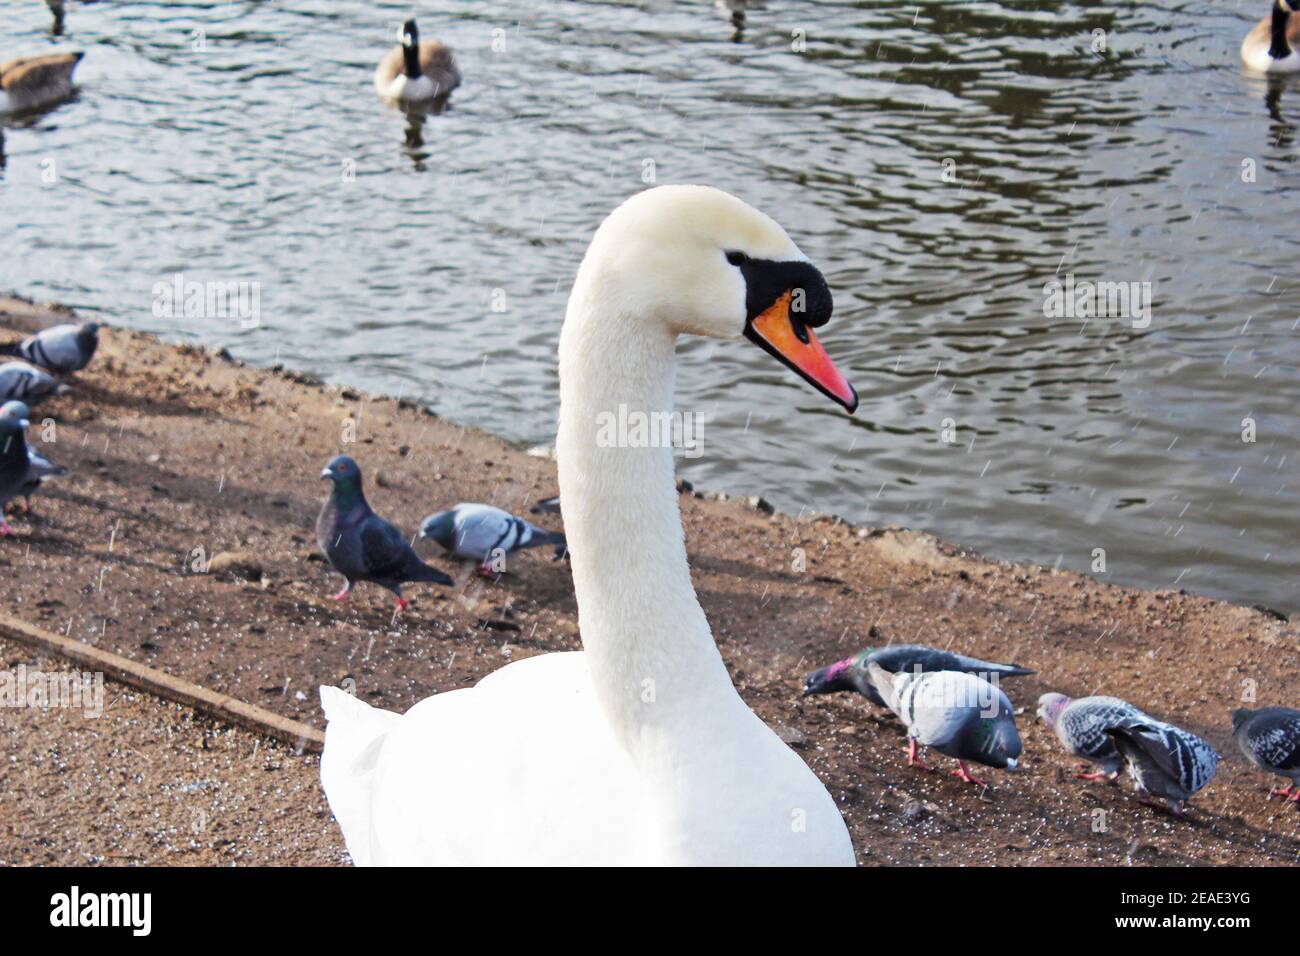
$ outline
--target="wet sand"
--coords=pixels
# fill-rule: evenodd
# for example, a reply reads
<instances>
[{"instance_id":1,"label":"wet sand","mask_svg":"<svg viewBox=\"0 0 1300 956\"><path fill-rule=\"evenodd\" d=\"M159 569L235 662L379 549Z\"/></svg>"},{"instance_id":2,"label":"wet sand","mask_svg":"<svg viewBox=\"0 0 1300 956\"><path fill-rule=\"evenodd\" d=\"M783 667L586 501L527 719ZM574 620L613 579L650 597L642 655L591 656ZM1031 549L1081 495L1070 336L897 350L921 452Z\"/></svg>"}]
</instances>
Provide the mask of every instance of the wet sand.
<instances>
[{"instance_id":1,"label":"wet sand","mask_svg":"<svg viewBox=\"0 0 1300 956\"><path fill-rule=\"evenodd\" d=\"M1260 704L1297 704L1300 628L1270 614L1179 592L1142 592L1089 577L991 560L910 530L856 528L827 515L771 516L743 501L683 492L681 504L697 590L739 692L814 768L842 807L862 864L1291 864L1300 852L1300 806L1264 799L1273 779L1248 767L1231 742L1229 712L1252 686ZM25 537L0 542L0 609L304 722L321 724L316 685L352 679L364 700L399 712L429 694L469 685L512 659L580 646L568 567L540 551L524 555L497 583L479 579L423 543L416 547L459 581L454 589L412 585L413 606L395 620L388 592L361 584L347 606L328 600L339 584L318 555L312 527L326 488L317 476L327 458L343 450L362 463L372 506L411 535L428 512L468 499L519 510L556 491L553 462L397 400L321 385L298 373L246 367L203 348L168 345L142 334L105 328L99 354L70 393L34 410L33 431L52 418L58 439L41 450L74 473L13 519ZM319 788L317 759L109 681L103 716L40 709L0 710L0 863L342 863L347 855ZM988 790L905 767L903 730L859 697L798 698L805 672L869 645L917 641L1035 668L1039 674L1003 683L1016 708L1026 753L1019 774L987 769ZM1180 821L1137 803L1129 789L1070 780L1073 763L1033 717L1036 697L1046 691L1116 694L1207 737L1224 755L1217 778L1195 799L1199 819ZM0 339L67 316L0 298ZM63 665L0 638L2 667ZM194 570L219 552L242 556L221 574ZM806 569L795 571L796 548L806 555Z\"/></svg>"}]
</instances>

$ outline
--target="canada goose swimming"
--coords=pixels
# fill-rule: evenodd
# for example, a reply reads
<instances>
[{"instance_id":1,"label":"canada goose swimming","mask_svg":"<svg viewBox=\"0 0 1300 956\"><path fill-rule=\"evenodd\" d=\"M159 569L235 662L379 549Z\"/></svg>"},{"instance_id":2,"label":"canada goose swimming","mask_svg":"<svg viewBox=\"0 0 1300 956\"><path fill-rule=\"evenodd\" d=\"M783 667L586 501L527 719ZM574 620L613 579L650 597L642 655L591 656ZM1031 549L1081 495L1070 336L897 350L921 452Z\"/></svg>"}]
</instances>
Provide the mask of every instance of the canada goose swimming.
<instances>
[{"instance_id":1,"label":"canada goose swimming","mask_svg":"<svg viewBox=\"0 0 1300 956\"><path fill-rule=\"evenodd\" d=\"M1275 0L1271 16L1260 21L1244 39L1241 48L1241 57L1246 66L1259 72L1278 73L1300 71L1300 17L1291 16L1300 11L1300 0Z\"/></svg>"},{"instance_id":2,"label":"canada goose swimming","mask_svg":"<svg viewBox=\"0 0 1300 956\"><path fill-rule=\"evenodd\" d=\"M401 44L395 47L381 60L374 77L375 86L380 95L387 99L405 102L431 101L446 96L461 83L461 78L450 49L437 41L419 41L416 22L412 19L403 23Z\"/></svg>"},{"instance_id":3,"label":"canada goose swimming","mask_svg":"<svg viewBox=\"0 0 1300 956\"><path fill-rule=\"evenodd\" d=\"M33 109L64 98L73 93L72 73L84 54L79 51L19 58L0 64L0 113Z\"/></svg>"},{"instance_id":4,"label":"canada goose swimming","mask_svg":"<svg viewBox=\"0 0 1300 956\"><path fill-rule=\"evenodd\" d=\"M815 335L832 313L831 294L821 274L776 222L730 195L701 186L661 186L633 195L600 225L578 270L560 337L558 471L584 651L542 654L508 665L467 688L435 694L399 716L331 687L320 688L328 723L320 771L329 803L357 864L547 864L854 865L853 845L837 805L817 775L751 710L734 688L692 584L674 480L673 449L661 441L630 446L598 437L601 412L622 404L654 417L672 410L676 343L680 333L753 342L848 410L857 407L856 393L835 367Z\"/></svg>"}]
</instances>

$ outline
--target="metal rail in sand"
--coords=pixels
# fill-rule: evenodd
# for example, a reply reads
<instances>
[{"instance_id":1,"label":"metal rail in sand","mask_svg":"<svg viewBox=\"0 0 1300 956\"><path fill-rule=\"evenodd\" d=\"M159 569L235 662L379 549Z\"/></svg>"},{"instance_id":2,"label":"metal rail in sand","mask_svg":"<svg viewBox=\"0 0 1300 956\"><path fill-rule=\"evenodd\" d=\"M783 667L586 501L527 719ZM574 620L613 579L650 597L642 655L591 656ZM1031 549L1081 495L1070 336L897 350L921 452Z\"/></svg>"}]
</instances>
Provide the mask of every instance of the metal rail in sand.
<instances>
[{"instance_id":1,"label":"metal rail in sand","mask_svg":"<svg viewBox=\"0 0 1300 956\"><path fill-rule=\"evenodd\" d=\"M0 612L0 635L24 645L45 651L89 669L102 672L105 677L155 696L184 705L209 716L282 741L301 751L321 752L325 736L321 730L177 677L122 656L51 632Z\"/></svg>"}]
</instances>

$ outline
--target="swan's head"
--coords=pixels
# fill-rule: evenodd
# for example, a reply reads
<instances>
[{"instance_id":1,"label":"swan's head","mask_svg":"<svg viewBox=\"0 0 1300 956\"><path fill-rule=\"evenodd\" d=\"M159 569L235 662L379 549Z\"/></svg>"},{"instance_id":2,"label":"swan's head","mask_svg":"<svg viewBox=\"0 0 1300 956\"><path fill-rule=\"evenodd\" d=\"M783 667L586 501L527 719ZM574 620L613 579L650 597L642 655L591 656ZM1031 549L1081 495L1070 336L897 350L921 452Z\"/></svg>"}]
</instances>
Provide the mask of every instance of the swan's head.
<instances>
[{"instance_id":1,"label":"swan's head","mask_svg":"<svg viewBox=\"0 0 1300 956\"><path fill-rule=\"evenodd\" d=\"M622 312L661 322L674 332L726 339L746 337L851 412L857 407L857 393L832 363L813 330L828 322L834 305L825 279L776 221L729 194L710 187L685 185L655 187L633 196L612 212L596 233L579 277L599 286L606 301Z\"/></svg>"},{"instance_id":2,"label":"swan's head","mask_svg":"<svg viewBox=\"0 0 1300 956\"><path fill-rule=\"evenodd\" d=\"M21 431L29 427L29 408L24 402L14 400L6 403L0 407L0 433L9 433Z\"/></svg>"}]
</instances>

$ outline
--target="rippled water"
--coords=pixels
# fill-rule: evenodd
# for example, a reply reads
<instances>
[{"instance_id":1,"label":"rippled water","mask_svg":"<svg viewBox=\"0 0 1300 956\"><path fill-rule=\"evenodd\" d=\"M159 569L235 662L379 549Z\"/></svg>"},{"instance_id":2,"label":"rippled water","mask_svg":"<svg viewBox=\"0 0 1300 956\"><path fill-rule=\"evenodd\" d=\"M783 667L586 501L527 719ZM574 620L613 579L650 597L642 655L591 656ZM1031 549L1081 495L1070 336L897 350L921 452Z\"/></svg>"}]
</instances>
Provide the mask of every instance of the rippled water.
<instances>
[{"instance_id":1,"label":"rippled water","mask_svg":"<svg viewBox=\"0 0 1300 956\"><path fill-rule=\"evenodd\" d=\"M993 554L1088 570L1103 547L1110 579L1296 609L1300 495L1295 482L1300 302L1296 276L1300 82L1269 83L1241 73L1236 48L1267 2L768 2L735 26L732 12L708 2L436 2L421 14L422 30L455 48L466 80L447 112L418 123L375 100L370 76L407 4L293 0L282 3L70 3L64 42L86 50L78 100L7 129L0 209L4 223L0 286L67 303L120 324L223 345L252 362L282 362L383 392L423 397L444 415L530 443L552 440L557 399L554 353L569 283L594 225L652 169L659 182L705 181L736 193L779 219L827 274L838 304L824 341L862 393L862 409L851 420L747 344L684 344L678 402L707 415L705 454L681 467L701 485L766 495L785 510L831 510L852 519L925 528ZM1153 283L1151 324L1044 317L1044 283L1071 272L1079 279ZM180 271L187 279L260 282L262 324L155 317L152 287ZM0 57L52 46L46 9L26 0L0 4ZM1244 418L1254 420L1258 440L1242 442Z\"/></svg>"}]
</instances>

